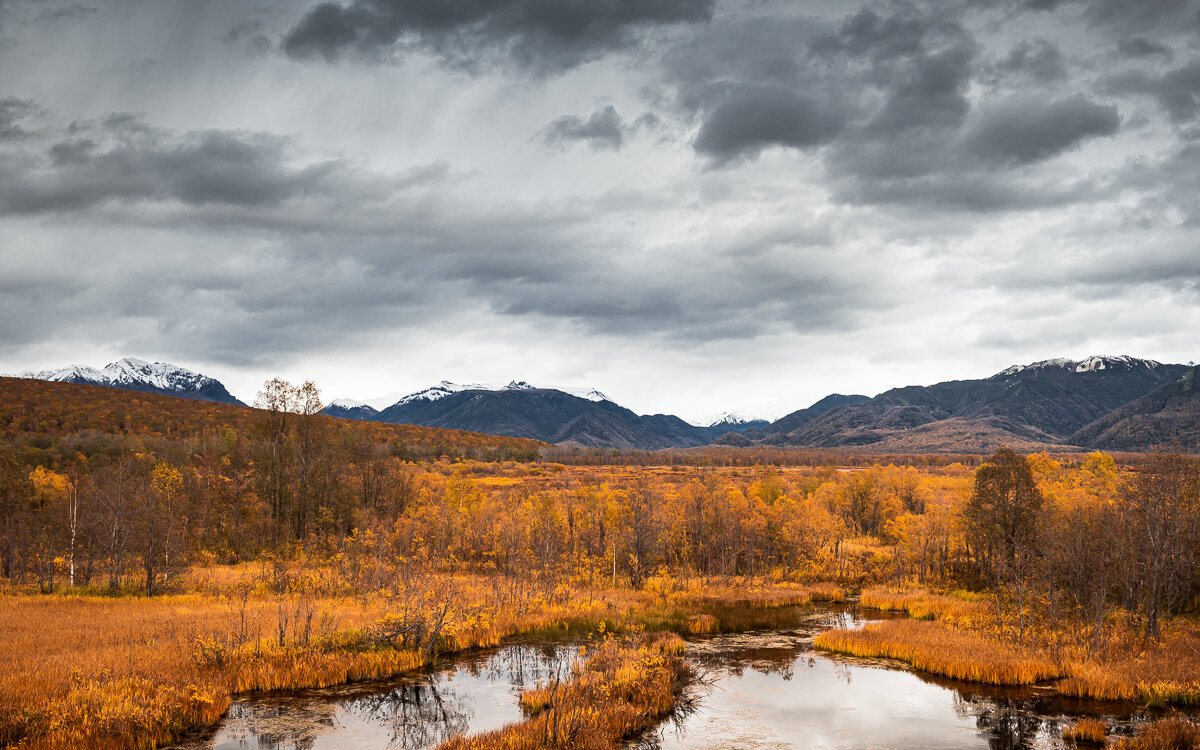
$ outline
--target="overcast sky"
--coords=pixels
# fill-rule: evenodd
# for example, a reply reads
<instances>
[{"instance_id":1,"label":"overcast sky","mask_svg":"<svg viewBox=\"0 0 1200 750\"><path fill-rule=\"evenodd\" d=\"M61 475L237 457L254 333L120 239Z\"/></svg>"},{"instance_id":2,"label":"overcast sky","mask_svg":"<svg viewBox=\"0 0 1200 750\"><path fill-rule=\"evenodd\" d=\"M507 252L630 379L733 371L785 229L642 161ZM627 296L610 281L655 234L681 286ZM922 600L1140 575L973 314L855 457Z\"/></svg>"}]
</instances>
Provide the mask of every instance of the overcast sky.
<instances>
[{"instance_id":1,"label":"overcast sky","mask_svg":"<svg viewBox=\"0 0 1200 750\"><path fill-rule=\"evenodd\" d=\"M891 387L990 374L1012 363L1122 353L1180 363L1200 358L1200 5L1188 0L969 0L883 3L674 0L346 0L331 2L0 0L0 371L108 362L123 355L173 362L217 377L246 401L269 376L316 380L327 399L413 391L444 379L592 386L639 412L668 412L699 421L729 409L776 418L834 391L873 394Z\"/></svg>"}]
</instances>

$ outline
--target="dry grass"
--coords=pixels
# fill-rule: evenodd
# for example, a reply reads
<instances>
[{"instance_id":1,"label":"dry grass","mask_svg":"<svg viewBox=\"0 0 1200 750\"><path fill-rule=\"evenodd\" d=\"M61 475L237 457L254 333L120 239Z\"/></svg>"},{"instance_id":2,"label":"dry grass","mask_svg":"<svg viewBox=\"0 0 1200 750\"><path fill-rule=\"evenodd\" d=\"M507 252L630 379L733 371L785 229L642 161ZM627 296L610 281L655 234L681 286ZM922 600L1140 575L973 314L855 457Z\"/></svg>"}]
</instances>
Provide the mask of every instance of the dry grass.
<instances>
[{"instance_id":1,"label":"dry grass","mask_svg":"<svg viewBox=\"0 0 1200 750\"><path fill-rule=\"evenodd\" d=\"M661 634L637 636L628 640L605 639L585 655L585 662L575 665L569 679L558 684L542 685L523 694L521 701L530 718L523 722L470 738L456 738L441 745L439 750L533 750L539 748L577 748L581 750L611 750L621 746L623 741L649 728L672 710L691 673L682 657L684 645L677 635Z\"/></svg>"},{"instance_id":2,"label":"dry grass","mask_svg":"<svg viewBox=\"0 0 1200 750\"><path fill-rule=\"evenodd\" d=\"M719 621L715 616L708 614L699 614L688 617L686 629L689 634L709 634L717 632Z\"/></svg>"},{"instance_id":3,"label":"dry grass","mask_svg":"<svg viewBox=\"0 0 1200 750\"><path fill-rule=\"evenodd\" d=\"M424 665L432 654L381 643L371 635L387 612L387 603L376 598L273 596L258 590L243 599L206 593L147 598L0 595L0 746L21 742L22 749L99 748L116 750L162 745L188 731L217 721L227 708L232 694L248 691L327 686L393 675ZM812 599L807 590L792 586L751 586L709 580L710 597L697 598L698 588L681 587L674 593L623 590L573 591L553 604L533 596L516 609L495 606L487 579L458 576L455 583L459 604L449 615L438 643L442 654L492 644L517 634L601 630L623 632L641 628L714 632L749 627L768 627L795 620L791 604ZM244 580L239 572L217 567L193 573L197 587L211 592ZM289 620L281 645L278 630L281 605Z\"/></svg>"},{"instance_id":4,"label":"dry grass","mask_svg":"<svg viewBox=\"0 0 1200 750\"><path fill-rule=\"evenodd\" d=\"M1158 720L1149 724L1138 732L1134 737L1118 739L1111 747L1115 750L1200 750L1200 725L1188 719L1176 717Z\"/></svg>"},{"instance_id":5,"label":"dry grass","mask_svg":"<svg viewBox=\"0 0 1200 750\"><path fill-rule=\"evenodd\" d=\"M1200 705L1200 682L1197 678L1197 653L1182 649L1176 640L1154 645L1145 653L1102 661L1091 660L1071 663L1069 667L1070 676L1059 684L1059 688L1066 695L1100 699L1136 701L1152 705Z\"/></svg>"},{"instance_id":6,"label":"dry grass","mask_svg":"<svg viewBox=\"0 0 1200 750\"><path fill-rule=\"evenodd\" d=\"M1062 733L1063 739L1068 741L1104 744L1107 738L1108 730L1108 725L1105 721L1093 718L1080 718L1072 725L1064 728Z\"/></svg>"},{"instance_id":7,"label":"dry grass","mask_svg":"<svg viewBox=\"0 0 1200 750\"><path fill-rule=\"evenodd\" d=\"M1037 652L968 631L955 629L940 623L905 620L895 620L868 624L860 630L837 629L824 632L815 639L816 647L828 651L861 657L881 657L901 660L920 670L962 680L1002 685L1025 685L1062 676L1061 669Z\"/></svg>"},{"instance_id":8,"label":"dry grass","mask_svg":"<svg viewBox=\"0 0 1200 750\"><path fill-rule=\"evenodd\" d=\"M874 587L863 590L860 600L861 605L866 608L887 611L903 611L917 619L932 619L950 621L967 625L978 621L987 615L986 603L981 596L965 592L954 592L950 595L934 594L925 589L897 589L886 587Z\"/></svg>"}]
</instances>

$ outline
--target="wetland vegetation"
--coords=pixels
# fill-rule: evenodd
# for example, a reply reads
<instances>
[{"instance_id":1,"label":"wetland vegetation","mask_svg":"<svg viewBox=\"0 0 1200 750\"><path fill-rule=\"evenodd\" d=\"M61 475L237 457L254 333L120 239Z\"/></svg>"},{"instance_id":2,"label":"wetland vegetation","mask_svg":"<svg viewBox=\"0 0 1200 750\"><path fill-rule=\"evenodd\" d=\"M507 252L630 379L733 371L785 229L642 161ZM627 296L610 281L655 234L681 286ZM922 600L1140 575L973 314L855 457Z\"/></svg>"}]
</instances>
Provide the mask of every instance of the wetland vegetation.
<instances>
[{"instance_id":1,"label":"wetland vegetation","mask_svg":"<svg viewBox=\"0 0 1200 750\"><path fill-rule=\"evenodd\" d=\"M1193 618L1199 601L1200 501L1196 458L1179 455L1021 455L1008 451L969 460L894 458L887 463L836 454L772 454L769 466L735 450L579 458L524 443L442 431L396 432L319 415L316 390L273 381L264 393L264 409L224 422L213 404L164 420L151 399L130 395L116 407L73 402L69 414L5 407L0 455L0 744L25 748L132 748L162 746L218 723L238 695L334 686L413 674L444 659L523 637L592 639L591 646L553 682L521 693L522 722L480 735L444 738L455 747L610 747L642 736L686 698L692 650L667 632L694 639L734 633L794 631L797 607L860 596L864 611L901 613L905 618L811 633L822 652L904 661L917 670L980 686L999 685L1156 711L1187 708L1200 697L1200 629ZM1055 728L1059 741L1088 742L1102 735L1128 745L1131 725L1095 710ZM1187 717L1154 726L1145 737L1187 737Z\"/></svg>"}]
</instances>

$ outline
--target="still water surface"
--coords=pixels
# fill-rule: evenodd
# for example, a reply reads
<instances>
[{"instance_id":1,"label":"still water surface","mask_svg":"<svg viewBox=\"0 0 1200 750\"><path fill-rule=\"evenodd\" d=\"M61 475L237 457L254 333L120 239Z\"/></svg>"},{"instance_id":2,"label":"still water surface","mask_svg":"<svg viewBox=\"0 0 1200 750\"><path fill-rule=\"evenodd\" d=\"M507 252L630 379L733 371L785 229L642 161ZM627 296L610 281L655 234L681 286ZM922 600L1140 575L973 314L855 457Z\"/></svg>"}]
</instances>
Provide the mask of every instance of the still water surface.
<instances>
[{"instance_id":1,"label":"still water surface","mask_svg":"<svg viewBox=\"0 0 1200 750\"><path fill-rule=\"evenodd\" d=\"M812 650L812 638L827 627L859 625L863 621L850 610L820 610L799 615L795 629L694 639L687 652L703 677L675 716L632 746L646 750L674 750L678 748L837 748L986 748L1004 750L1065 747L1060 739L1063 722L1079 716L1102 716L1124 729L1148 717L1135 706L1064 699L1050 690L993 688L917 675L891 662L835 657ZM240 697L214 735L183 745L186 750L425 750L455 735L487 731L522 719L518 698L521 689L567 669L578 648L569 644L511 645L455 661L440 670L399 680L295 693Z\"/></svg>"}]
</instances>

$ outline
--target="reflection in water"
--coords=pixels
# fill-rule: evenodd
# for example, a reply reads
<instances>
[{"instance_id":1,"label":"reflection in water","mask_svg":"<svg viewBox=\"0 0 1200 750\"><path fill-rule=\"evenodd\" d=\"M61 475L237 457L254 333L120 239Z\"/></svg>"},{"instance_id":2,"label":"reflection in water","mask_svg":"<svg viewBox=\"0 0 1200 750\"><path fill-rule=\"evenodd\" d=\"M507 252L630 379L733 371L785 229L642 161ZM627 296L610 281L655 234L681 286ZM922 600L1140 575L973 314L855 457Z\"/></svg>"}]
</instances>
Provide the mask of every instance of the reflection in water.
<instances>
[{"instance_id":1,"label":"reflection in water","mask_svg":"<svg viewBox=\"0 0 1200 750\"><path fill-rule=\"evenodd\" d=\"M916 675L892 661L843 658L814 651L810 645L815 634L829 627L859 627L863 622L847 611L816 615L794 631L699 638L689 644L689 654L705 678L680 715L637 744L644 750L672 750L676 748L968 748L1011 750L1067 747L1060 737L1064 724L1080 716L1102 716L1117 725L1119 731L1148 718L1134 706L1067 699L1042 688L994 688Z\"/></svg>"},{"instance_id":2,"label":"reflection in water","mask_svg":"<svg viewBox=\"0 0 1200 750\"><path fill-rule=\"evenodd\" d=\"M522 719L518 701L520 690L568 667L578 649L571 647L514 645L478 657L461 660L443 671L384 683L372 683L279 695L252 696L234 702L225 721L215 736L183 745L184 750L345 750L363 748L385 748L397 750L424 750L467 731L482 732Z\"/></svg>"},{"instance_id":3,"label":"reflection in water","mask_svg":"<svg viewBox=\"0 0 1200 750\"><path fill-rule=\"evenodd\" d=\"M1065 723L1080 716L1103 716L1122 733L1150 717L1136 706L1065 698L1048 689L991 687L914 674L891 661L841 658L812 650L814 635L830 627L860 627L864 621L850 608L812 610L795 630L696 638L688 644L688 655L701 677L670 719L634 745L645 750L685 748L971 748L997 750L1064 748L1060 733ZM422 750L457 735L487 731L522 718L518 702L520 689L565 672L578 652L576 647L514 645L452 663L440 672L393 681L237 700L216 736L184 746L188 750L339 750L381 748Z\"/></svg>"}]
</instances>

